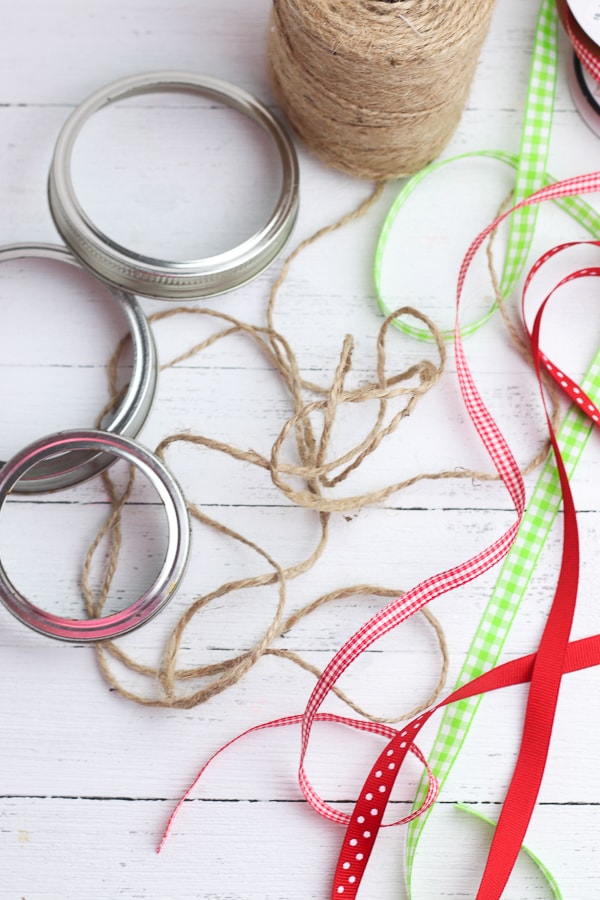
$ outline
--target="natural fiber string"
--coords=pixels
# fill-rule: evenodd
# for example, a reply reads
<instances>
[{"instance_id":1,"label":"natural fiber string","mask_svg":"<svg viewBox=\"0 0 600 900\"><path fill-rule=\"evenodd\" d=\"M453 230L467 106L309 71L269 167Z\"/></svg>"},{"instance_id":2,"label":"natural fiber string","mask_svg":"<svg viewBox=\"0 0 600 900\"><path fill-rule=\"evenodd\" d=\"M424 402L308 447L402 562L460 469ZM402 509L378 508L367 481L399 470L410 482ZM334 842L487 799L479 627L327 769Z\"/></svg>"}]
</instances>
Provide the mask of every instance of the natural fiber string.
<instances>
[{"instance_id":1,"label":"natural fiber string","mask_svg":"<svg viewBox=\"0 0 600 900\"><path fill-rule=\"evenodd\" d=\"M267 67L278 104L306 146L328 164L353 175L371 179L385 179L413 174L438 156L454 132L464 108L482 43L487 33L495 0L273 0L267 43Z\"/></svg>"},{"instance_id":2,"label":"natural fiber string","mask_svg":"<svg viewBox=\"0 0 600 900\"><path fill-rule=\"evenodd\" d=\"M189 708L207 700L237 683L259 659L270 654L293 661L318 677L319 671L292 652L273 646L275 640L311 612L328 603L358 596L399 597L403 591L378 585L355 585L324 594L289 617L284 617L286 583L309 570L326 549L330 512L354 510L381 501L418 481L460 478L487 480L498 478L495 474L462 468L417 474L375 491L351 497L325 496L322 489L338 485L395 430L423 396L439 382L445 361L445 348L438 329L423 313L409 307L394 311L383 321L377 343L377 381L349 390L344 386L351 364L352 338L346 337L332 384L327 388L303 379L290 343L273 327L276 300L294 259L310 244L366 211L380 194L381 185L356 210L301 244L289 257L271 293L267 313L268 327L250 325L224 313L205 308L170 308L151 317L154 323L176 316L215 318L224 327L162 366L163 370L192 357L231 335L244 334L259 347L288 390L294 410L275 441L269 458L253 450L243 450L208 437L187 432L167 436L157 449L163 458L170 445L184 443L226 454L237 460L263 469L290 500L318 514L321 534L310 557L284 569L259 545L206 515L194 504L189 503L190 514L199 522L249 547L268 563L272 571L221 585L217 590L199 597L186 609L168 638L159 667L143 665L112 642L96 645L100 667L111 687L128 699L145 705ZM248 651L215 664L177 668L177 658L185 630L196 615L213 600L249 588L278 584L276 611L261 638ZM120 544L120 512L130 493L132 484L131 478L120 498L107 473L104 478L113 510L90 549L81 579L88 615L99 615L106 599L118 560ZM426 359L393 376L386 376L386 337L392 320L399 315L410 315L430 330L438 355L438 364ZM335 416L342 404L374 403L378 404L374 424L354 447L332 460L328 459ZM427 609L423 612L436 632L442 656L442 671L434 691L418 708L391 719L362 710L336 686L336 694L359 714L379 722L399 721L432 704L443 686L447 667L447 649L441 626ZM90 571L93 558L107 535L109 540L104 576L96 598L90 586ZM114 663L149 680L153 693L145 696L124 686L113 670ZM109 362L110 397L118 396L117 369L126 337ZM297 465L286 462L281 458L288 438L294 438L299 459ZM545 446L523 469L530 472L547 455ZM314 432L311 416L319 411L323 421L319 438ZM399 397L403 403L399 411L388 417L388 404ZM212 679L199 688L185 691L185 685L200 679ZM289 478L301 478L306 488L297 491L288 483ZM494 272L490 246L489 266ZM318 396L307 400L306 393Z\"/></svg>"},{"instance_id":3,"label":"natural fiber string","mask_svg":"<svg viewBox=\"0 0 600 900\"><path fill-rule=\"evenodd\" d=\"M262 655L275 655L292 660L318 676L319 670L303 661L295 654L270 646L275 637L286 632L304 616L326 603L361 594L384 597L397 596L403 592L395 588L384 588L377 585L360 585L342 589L324 595L283 621L286 581L307 571L322 554L327 540L329 514L320 511L321 537L315 550L306 560L284 570L258 545L202 513L195 505L189 504L190 512L195 519L248 546L268 561L275 572L222 585L218 590L197 599L183 614L167 642L161 666L157 669L142 665L128 656L113 643L97 645L101 667L111 686L128 698L149 705L189 707L206 700L236 683ZM276 614L262 639L248 652L220 663L181 670L175 669L175 660L185 629L194 616L211 601L237 590L270 584L279 581L280 596ZM120 538L119 512L131 489L130 481L121 500L117 500L114 487L109 476L105 476L111 502L118 503L90 549L83 575L84 594L89 615L98 615L106 598L118 557ZM201 351L223 337L242 332L251 335L273 363L272 344L279 343L290 364L282 373L285 382L297 368L293 355L283 337L270 335L271 341L264 340L269 330L242 323L224 314L205 309L177 308L155 315L154 321L176 315L202 315L226 320L231 325L166 364L166 368ZM233 457L268 470L272 468L268 459L253 451L243 451L202 436L185 433L170 436L162 441L156 451L162 456L172 443L185 442L227 453ZM158 681L163 688L164 698L146 698L128 690L119 683L108 667L109 655L133 671ZM98 599L94 599L89 580L92 558L107 532L111 538L106 574L101 586ZM175 697L173 687L175 683L220 675L207 686L183 697ZM447 649L441 628L433 616L427 615L438 637L442 656L442 670L439 683L427 704L436 696L444 683L447 666ZM342 362L331 390L332 396L340 395L347 366ZM380 384L377 389L360 388L354 395L367 400L382 393ZM113 357L110 367L112 393L116 393L116 364L121 352L120 347ZM388 390L390 396L405 392L410 397L415 389L401 387ZM419 367L411 367L408 372L389 380L394 384L403 378L410 378ZM369 716L340 691L339 696L360 714ZM323 455L327 447L323 444L318 454ZM385 355L384 346L380 341L380 354ZM423 367L428 374L431 364ZM316 468L327 470L328 464Z\"/></svg>"}]
</instances>

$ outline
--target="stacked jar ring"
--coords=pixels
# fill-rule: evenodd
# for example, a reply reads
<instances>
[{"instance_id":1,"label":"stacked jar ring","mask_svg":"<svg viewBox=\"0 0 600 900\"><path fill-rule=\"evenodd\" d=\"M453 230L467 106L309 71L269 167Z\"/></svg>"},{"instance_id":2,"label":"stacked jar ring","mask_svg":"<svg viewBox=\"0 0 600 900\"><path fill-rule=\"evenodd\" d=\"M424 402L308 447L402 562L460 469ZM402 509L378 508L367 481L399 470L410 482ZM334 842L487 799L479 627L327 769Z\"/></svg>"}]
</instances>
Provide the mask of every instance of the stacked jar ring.
<instances>
[{"instance_id":1,"label":"stacked jar ring","mask_svg":"<svg viewBox=\"0 0 600 900\"><path fill-rule=\"evenodd\" d=\"M154 395L157 378L157 361L156 350L150 326L137 300L130 294L104 285L108 297L113 297L125 316L131 333L133 362L131 377L124 395L116 407L109 412L102 424L102 428L110 433L134 437L140 430L148 415ZM82 450L72 451L53 458L43 459L13 487L14 492L27 493L51 491L79 484L105 470L113 462L109 454L100 453L92 447ZM78 263L65 248L50 244L16 244L0 247L0 262L13 259L28 258L44 258L79 267Z\"/></svg>"},{"instance_id":2,"label":"stacked jar ring","mask_svg":"<svg viewBox=\"0 0 600 900\"><path fill-rule=\"evenodd\" d=\"M65 242L82 264L102 280L139 295L174 301L198 299L223 293L241 286L260 274L277 256L287 241L296 219L298 206L298 164L294 146L284 128L265 106L252 95L232 84L192 73L166 71L130 76L104 87L85 100L69 117L58 137L49 174L49 202L54 221ZM193 92L220 102L245 114L262 127L274 142L280 157L282 177L280 192L271 217L262 228L237 246L219 254L201 259L175 261L142 255L115 242L92 223L77 200L71 177L71 162L74 143L84 123L97 111L108 105L132 96L165 90Z\"/></svg>"},{"instance_id":3,"label":"stacked jar ring","mask_svg":"<svg viewBox=\"0 0 600 900\"><path fill-rule=\"evenodd\" d=\"M31 468L58 455L80 452L104 454L110 462L119 457L136 466L147 478L156 491L164 506L168 529L167 548L162 566L154 581L141 597L126 608L114 614L104 617L79 620L56 616L34 605L14 586L0 561L0 600L13 615L27 626L47 636L71 642L95 642L116 638L139 627L157 614L171 598L177 589L184 574L189 553L190 527L186 505L179 486L159 458L131 439L97 430L73 430L52 435L32 443L14 456L0 471L0 512L10 492L17 488L20 480Z\"/></svg>"}]
</instances>

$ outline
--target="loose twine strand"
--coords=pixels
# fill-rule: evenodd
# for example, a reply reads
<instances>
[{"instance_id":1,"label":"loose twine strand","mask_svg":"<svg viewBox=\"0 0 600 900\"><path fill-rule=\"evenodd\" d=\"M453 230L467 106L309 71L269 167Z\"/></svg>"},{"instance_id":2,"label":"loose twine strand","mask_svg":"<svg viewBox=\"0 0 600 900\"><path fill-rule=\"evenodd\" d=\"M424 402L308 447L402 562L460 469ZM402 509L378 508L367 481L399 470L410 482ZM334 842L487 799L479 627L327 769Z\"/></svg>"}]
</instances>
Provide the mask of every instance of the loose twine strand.
<instances>
[{"instance_id":1,"label":"loose twine strand","mask_svg":"<svg viewBox=\"0 0 600 900\"><path fill-rule=\"evenodd\" d=\"M351 585L323 594L286 617L286 584L311 569L326 549L331 514L380 503L392 495L420 481L455 479L497 480L497 474L464 468L420 473L371 492L345 497L325 495L322 490L337 487L366 460L415 408L420 400L439 382L446 362L446 349L439 328L421 311L405 305L384 319L377 340L377 380L351 390L344 385L351 368L353 338L345 337L331 386L323 386L302 378L292 346L274 327L275 302L293 262L303 250L331 232L364 215L380 196L384 185L378 184L372 194L356 209L299 244L287 259L270 292L266 327L252 325L227 314L206 308L176 307L152 315L153 323L179 316L215 318L226 326L163 365L163 370L195 356L221 340L242 333L259 348L288 391L293 412L283 426L267 457L254 450L244 450L203 435L183 431L163 438L155 451L163 460L170 446L183 443L215 451L268 472L274 485L293 503L318 514L321 534L313 551L303 560L285 568L254 541L205 514L195 503L187 502L190 515L200 523L254 551L268 563L270 572L224 583L215 590L199 596L184 610L168 637L158 667L141 664L112 640L95 645L99 666L110 687L127 699L146 706L190 709L233 686L265 655L290 660L317 678L322 672L292 651L273 646L274 642L314 611L330 603L362 596L389 598L402 597L403 590L371 584ZM186 629L198 614L216 599L267 585L277 585L278 597L274 614L263 634L248 650L217 663L179 668L177 661ZM82 575L82 590L88 616L101 615L117 567L121 543L121 513L133 490L134 469L130 466L128 482L120 494L108 472L102 475L112 510L87 553ZM400 315L414 317L430 331L437 353L437 363L425 359L389 377L386 373L386 337L392 321ZM332 433L337 413L344 404L363 404L376 403L375 420L368 433L349 450L330 460ZM448 649L442 626L427 607L421 613L435 632L441 657L440 675L432 693L413 709L393 717L376 715L363 709L336 685L334 694L358 714L376 722L393 723L412 717L433 704L444 686L448 668ZM492 238L487 248L488 265L496 298L511 338L520 355L531 365L530 353L520 328L512 322L503 302L493 261ZM117 371L127 336L118 345L108 364L110 399L99 418L99 423L118 398ZM151 693L142 694L125 686L113 669L114 662L149 681ZM93 560L106 537L108 545L101 584L95 594L89 582ZM525 475L544 461L549 448L547 443L523 469ZM299 462L291 463L281 458L285 447L293 437ZM402 407L387 420L389 402L400 398ZM549 386L555 422L560 412L557 395ZM319 436L315 432L313 420L316 412L323 419ZM298 478L305 486L298 490L289 481ZM204 684L186 690L186 686L203 678Z\"/></svg>"}]
</instances>

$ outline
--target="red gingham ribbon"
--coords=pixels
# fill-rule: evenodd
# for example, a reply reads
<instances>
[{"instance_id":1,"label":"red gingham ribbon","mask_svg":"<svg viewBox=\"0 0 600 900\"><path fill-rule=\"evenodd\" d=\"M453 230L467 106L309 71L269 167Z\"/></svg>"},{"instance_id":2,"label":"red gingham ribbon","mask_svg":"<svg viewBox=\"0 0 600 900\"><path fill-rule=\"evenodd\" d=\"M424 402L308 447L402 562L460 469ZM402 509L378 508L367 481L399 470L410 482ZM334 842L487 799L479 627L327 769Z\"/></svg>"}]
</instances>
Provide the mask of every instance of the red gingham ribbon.
<instances>
[{"instance_id":1,"label":"red gingham ribbon","mask_svg":"<svg viewBox=\"0 0 600 900\"><path fill-rule=\"evenodd\" d=\"M575 52L580 61L591 74L597 82L600 82L600 48L598 48L598 56L577 36L574 18L567 2L564 3L564 23Z\"/></svg>"},{"instance_id":2,"label":"red gingham ribbon","mask_svg":"<svg viewBox=\"0 0 600 900\"><path fill-rule=\"evenodd\" d=\"M579 569L579 552L576 514L568 479L547 411L546 416L563 496L564 522L563 558L554 599L537 653L525 659L530 686L520 749L512 778L494 836L476 900L498 900L501 896L524 838L543 777L562 675L569 670L569 638L575 607ZM394 783L417 732L436 710L452 702L517 682L514 678L522 679L524 659L496 668L461 688L431 710L417 717L389 742L371 770L354 810L343 844L334 878L333 897L355 898L358 890ZM471 418L510 493L520 519L523 483L516 463L478 393L468 367L460 334L459 307L466 274L477 251L485 239L513 210L509 210L481 233L471 245L462 264L458 280L455 342L459 384ZM551 291L539 308L530 336L533 355L541 389L541 365L545 366L556 381L594 422L598 420L598 410L580 388L540 352L539 335L543 312L556 290L564 284L577 278L600 275L600 269L586 267L566 277ZM523 201L519 206L600 189L600 172L549 185ZM525 284L524 294L537 271L550 258L570 245L563 245L548 252L535 264ZM480 555L466 564L469 570L479 567ZM595 649L600 637L595 637L590 645ZM444 572L443 585L448 581Z\"/></svg>"}]
</instances>

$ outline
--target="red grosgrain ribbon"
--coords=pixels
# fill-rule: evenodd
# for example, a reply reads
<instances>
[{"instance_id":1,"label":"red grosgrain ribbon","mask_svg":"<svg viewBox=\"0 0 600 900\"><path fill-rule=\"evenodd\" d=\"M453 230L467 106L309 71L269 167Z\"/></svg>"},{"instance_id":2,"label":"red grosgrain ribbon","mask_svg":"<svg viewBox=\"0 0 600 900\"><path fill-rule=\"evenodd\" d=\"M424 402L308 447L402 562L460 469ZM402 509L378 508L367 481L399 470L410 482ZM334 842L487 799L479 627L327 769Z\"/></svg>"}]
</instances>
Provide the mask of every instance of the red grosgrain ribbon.
<instances>
[{"instance_id":1,"label":"red grosgrain ribbon","mask_svg":"<svg viewBox=\"0 0 600 900\"><path fill-rule=\"evenodd\" d=\"M563 670L563 664L574 614L579 573L579 546L576 513L566 472L549 416L545 411L562 493L564 517L563 552L557 588L533 668L520 750L514 772L489 854L478 897L489 899L501 896L517 856L531 817L545 768ZM557 290L565 284L581 277L600 274L598 269L585 268L572 273L560 281L545 299L538 310L530 336L532 350L541 390L541 365L545 366L557 383L594 421L598 421L598 411L589 398L540 351L539 340L542 317L548 303ZM525 284L523 299L533 276L546 261L570 245L561 245L546 253L534 266Z\"/></svg>"},{"instance_id":2,"label":"red grosgrain ribbon","mask_svg":"<svg viewBox=\"0 0 600 900\"><path fill-rule=\"evenodd\" d=\"M355 898L394 783L417 732L436 710L449 703L512 684L531 681L520 750L477 896L477 900L497 900L501 897L524 838L543 777L562 675L570 669L569 638L575 607L579 568L578 530L575 509L566 471L547 411L546 415L563 497L564 540L561 566L555 595L537 653L496 668L458 689L440 704L412 721L390 741L373 766L358 800L344 840L334 880L333 897ZM593 173L546 186L491 223L472 243L461 266L457 289L455 347L459 383L469 415L512 497L517 513L517 524L522 515L524 488L520 473L511 452L478 393L467 364L460 333L459 308L465 279L473 258L488 235L516 208L552 199L600 190L600 173ZM388 608L374 619L385 619L373 626L374 618L346 643L326 668L307 705L303 727L303 756L315 713L335 681L354 658L389 628ZM506 538L514 534L514 526L488 548L462 565L422 583L402 598L403 604L413 610L453 586L464 583L488 567L487 562L504 548ZM541 366L545 366L559 384L591 418L599 415L593 403L541 353L538 343L543 312L558 286L576 278L600 274L595 268L586 268L564 279L545 299L537 313L530 337L533 355L541 388ZM586 665L596 664L599 635L586 644ZM525 284L525 291L542 264L568 245L549 251L534 267Z\"/></svg>"}]
</instances>

